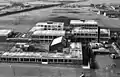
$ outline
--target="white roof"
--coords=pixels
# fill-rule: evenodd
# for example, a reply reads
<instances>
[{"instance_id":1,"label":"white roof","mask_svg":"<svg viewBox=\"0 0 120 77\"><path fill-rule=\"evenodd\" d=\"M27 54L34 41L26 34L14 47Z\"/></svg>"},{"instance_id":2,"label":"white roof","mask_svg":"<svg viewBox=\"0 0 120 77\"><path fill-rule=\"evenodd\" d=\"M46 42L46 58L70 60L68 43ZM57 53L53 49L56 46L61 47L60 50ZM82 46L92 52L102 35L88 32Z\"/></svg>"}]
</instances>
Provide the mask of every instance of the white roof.
<instances>
[{"instance_id":1,"label":"white roof","mask_svg":"<svg viewBox=\"0 0 120 77\"><path fill-rule=\"evenodd\" d=\"M9 29L1 29L0 32L0 36L6 36L13 31Z\"/></svg>"},{"instance_id":2,"label":"white roof","mask_svg":"<svg viewBox=\"0 0 120 77\"><path fill-rule=\"evenodd\" d=\"M36 52L38 53L30 52L6 52L1 55L6 56L15 56L24 57L22 56L27 57L41 57L41 53Z\"/></svg>"},{"instance_id":3,"label":"white roof","mask_svg":"<svg viewBox=\"0 0 120 77\"><path fill-rule=\"evenodd\" d=\"M72 20L71 19L70 24L96 24L98 23L94 20L87 20L83 21L79 20Z\"/></svg>"},{"instance_id":4,"label":"white roof","mask_svg":"<svg viewBox=\"0 0 120 77\"><path fill-rule=\"evenodd\" d=\"M55 39L54 39L51 45L51 46L59 43L62 42L63 37L59 37Z\"/></svg>"},{"instance_id":5,"label":"white roof","mask_svg":"<svg viewBox=\"0 0 120 77\"><path fill-rule=\"evenodd\" d=\"M29 31L32 32L39 30L44 30L44 27L36 26L34 27Z\"/></svg>"},{"instance_id":6,"label":"white roof","mask_svg":"<svg viewBox=\"0 0 120 77\"><path fill-rule=\"evenodd\" d=\"M37 26L42 25L48 25L59 26L57 25L61 26L64 26L64 23L62 22L55 22L49 21L47 22L39 22L35 25Z\"/></svg>"},{"instance_id":7,"label":"white roof","mask_svg":"<svg viewBox=\"0 0 120 77\"><path fill-rule=\"evenodd\" d=\"M99 31L96 29L82 29L77 27L73 29L72 33L90 33L88 34L93 33L97 33Z\"/></svg>"},{"instance_id":8,"label":"white roof","mask_svg":"<svg viewBox=\"0 0 120 77\"><path fill-rule=\"evenodd\" d=\"M64 36L65 35L65 31L58 31L48 30L44 30L42 31L37 31L33 32L32 36L33 35L42 36Z\"/></svg>"},{"instance_id":9,"label":"white roof","mask_svg":"<svg viewBox=\"0 0 120 77\"><path fill-rule=\"evenodd\" d=\"M82 44L80 43L71 43L70 46L72 49L77 48L83 49L82 48Z\"/></svg>"},{"instance_id":10,"label":"white roof","mask_svg":"<svg viewBox=\"0 0 120 77\"><path fill-rule=\"evenodd\" d=\"M100 33L109 34L110 32L110 30L108 29L100 29Z\"/></svg>"}]
</instances>

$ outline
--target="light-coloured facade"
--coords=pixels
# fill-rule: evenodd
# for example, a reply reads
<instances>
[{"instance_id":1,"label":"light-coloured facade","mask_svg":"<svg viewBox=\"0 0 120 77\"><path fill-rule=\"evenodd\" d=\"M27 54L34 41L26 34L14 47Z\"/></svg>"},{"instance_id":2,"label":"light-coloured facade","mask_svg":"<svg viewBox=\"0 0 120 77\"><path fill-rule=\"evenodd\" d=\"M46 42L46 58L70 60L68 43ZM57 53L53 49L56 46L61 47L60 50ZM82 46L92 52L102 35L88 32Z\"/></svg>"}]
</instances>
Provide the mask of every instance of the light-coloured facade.
<instances>
[{"instance_id":1,"label":"light-coloured facade","mask_svg":"<svg viewBox=\"0 0 120 77\"><path fill-rule=\"evenodd\" d=\"M29 31L31 32L41 30L63 30L64 28L64 23L62 22L55 22L49 21L47 22L39 22L35 25L37 26L35 26Z\"/></svg>"}]
</instances>

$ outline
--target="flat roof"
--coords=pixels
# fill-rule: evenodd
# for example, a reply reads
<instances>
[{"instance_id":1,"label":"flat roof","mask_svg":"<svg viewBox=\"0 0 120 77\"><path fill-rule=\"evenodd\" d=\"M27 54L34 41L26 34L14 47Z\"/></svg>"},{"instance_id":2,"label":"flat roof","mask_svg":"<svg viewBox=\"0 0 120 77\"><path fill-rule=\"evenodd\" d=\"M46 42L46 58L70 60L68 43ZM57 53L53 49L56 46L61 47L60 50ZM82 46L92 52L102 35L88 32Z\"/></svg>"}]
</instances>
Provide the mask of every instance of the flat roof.
<instances>
[{"instance_id":1,"label":"flat roof","mask_svg":"<svg viewBox=\"0 0 120 77\"><path fill-rule=\"evenodd\" d=\"M110 29L100 29L100 33L103 34L110 34Z\"/></svg>"},{"instance_id":2,"label":"flat roof","mask_svg":"<svg viewBox=\"0 0 120 77\"><path fill-rule=\"evenodd\" d=\"M33 32L32 36L33 35L40 36L64 36L65 35L65 31L60 30L58 31L57 31L53 30L55 31L51 30L44 30L42 31L37 31Z\"/></svg>"},{"instance_id":3,"label":"flat roof","mask_svg":"<svg viewBox=\"0 0 120 77\"><path fill-rule=\"evenodd\" d=\"M6 36L13 31L9 29L0 29L0 36Z\"/></svg>"},{"instance_id":4,"label":"flat roof","mask_svg":"<svg viewBox=\"0 0 120 77\"><path fill-rule=\"evenodd\" d=\"M72 54L56 53L52 53L40 52L5 52L0 56L3 57L18 57L19 58L20 57L25 58L23 57L28 58L55 58L68 59L80 59L78 58L72 58Z\"/></svg>"},{"instance_id":5,"label":"flat roof","mask_svg":"<svg viewBox=\"0 0 120 77\"><path fill-rule=\"evenodd\" d=\"M71 43L70 46L70 53L75 56L80 57L78 58L83 59L82 52L82 46L81 42L76 42L78 43L73 42L75 43Z\"/></svg>"},{"instance_id":6,"label":"flat roof","mask_svg":"<svg viewBox=\"0 0 120 77\"><path fill-rule=\"evenodd\" d=\"M29 32L33 32L39 30L44 30L44 27L36 26L33 27L33 28L29 30Z\"/></svg>"},{"instance_id":7,"label":"flat roof","mask_svg":"<svg viewBox=\"0 0 120 77\"><path fill-rule=\"evenodd\" d=\"M61 26L64 26L64 23L62 22L58 22L48 21L46 22L40 22L36 23L36 26L43 25L48 25L59 26L57 25Z\"/></svg>"},{"instance_id":8,"label":"flat roof","mask_svg":"<svg viewBox=\"0 0 120 77\"><path fill-rule=\"evenodd\" d=\"M98 32L98 30L96 29L84 29L76 27L76 29L75 27L72 31L72 33L90 33L88 34L92 33L93 33L93 34Z\"/></svg>"},{"instance_id":9,"label":"flat roof","mask_svg":"<svg viewBox=\"0 0 120 77\"><path fill-rule=\"evenodd\" d=\"M51 46L59 43L62 42L63 37L57 37L59 38L55 38L52 42Z\"/></svg>"},{"instance_id":10,"label":"flat roof","mask_svg":"<svg viewBox=\"0 0 120 77\"><path fill-rule=\"evenodd\" d=\"M70 24L87 24L94 25L95 24L96 26L97 22L98 21L92 20L72 20L71 19Z\"/></svg>"},{"instance_id":11,"label":"flat roof","mask_svg":"<svg viewBox=\"0 0 120 77\"><path fill-rule=\"evenodd\" d=\"M82 49L82 45L79 41L78 43L71 43L70 46L73 50L73 48L78 48Z\"/></svg>"}]
</instances>

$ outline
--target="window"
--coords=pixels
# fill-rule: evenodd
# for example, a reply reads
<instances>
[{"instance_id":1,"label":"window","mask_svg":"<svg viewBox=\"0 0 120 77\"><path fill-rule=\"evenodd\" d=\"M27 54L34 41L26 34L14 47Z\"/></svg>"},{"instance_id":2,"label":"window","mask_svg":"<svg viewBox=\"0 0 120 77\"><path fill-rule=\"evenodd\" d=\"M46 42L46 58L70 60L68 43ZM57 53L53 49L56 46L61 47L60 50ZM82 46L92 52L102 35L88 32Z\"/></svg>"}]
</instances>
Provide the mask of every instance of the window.
<instances>
[{"instance_id":1,"label":"window","mask_svg":"<svg viewBox=\"0 0 120 77\"><path fill-rule=\"evenodd\" d=\"M24 61L29 61L29 59L28 58L24 58Z\"/></svg>"},{"instance_id":2,"label":"window","mask_svg":"<svg viewBox=\"0 0 120 77\"><path fill-rule=\"evenodd\" d=\"M71 61L73 60L68 60L69 63L73 62Z\"/></svg>"},{"instance_id":3,"label":"window","mask_svg":"<svg viewBox=\"0 0 120 77\"><path fill-rule=\"evenodd\" d=\"M23 58L20 58L20 61L24 61Z\"/></svg>"},{"instance_id":4,"label":"window","mask_svg":"<svg viewBox=\"0 0 120 77\"><path fill-rule=\"evenodd\" d=\"M47 62L47 59L42 59L42 62Z\"/></svg>"},{"instance_id":5,"label":"window","mask_svg":"<svg viewBox=\"0 0 120 77\"><path fill-rule=\"evenodd\" d=\"M30 59L31 62L35 62L35 59L33 58Z\"/></svg>"},{"instance_id":6,"label":"window","mask_svg":"<svg viewBox=\"0 0 120 77\"><path fill-rule=\"evenodd\" d=\"M36 59L36 62L41 62L41 59Z\"/></svg>"},{"instance_id":7,"label":"window","mask_svg":"<svg viewBox=\"0 0 120 77\"><path fill-rule=\"evenodd\" d=\"M11 58L7 58L7 61L11 61Z\"/></svg>"},{"instance_id":8,"label":"window","mask_svg":"<svg viewBox=\"0 0 120 77\"><path fill-rule=\"evenodd\" d=\"M63 59L58 59L59 64L60 63L63 63Z\"/></svg>"},{"instance_id":9,"label":"window","mask_svg":"<svg viewBox=\"0 0 120 77\"><path fill-rule=\"evenodd\" d=\"M53 61L53 59L49 59L49 62L52 63Z\"/></svg>"},{"instance_id":10,"label":"window","mask_svg":"<svg viewBox=\"0 0 120 77\"><path fill-rule=\"evenodd\" d=\"M65 59L66 64L67 63L67 59Z\"/></svg>"},{"instance_id":11,"label":"window","mask_svg":"<svg viewBox=\"0 0 120 77\"><path fill-rule=\"evenodd\" d=\"M61 27L59 24L58 27Z\"/></svg>"},{"instance_id":12,"label":"window","mask_svg":"<svg viewBox=\"0 0 120 77\"><path fill-rule=\"evenodd\" d=\"M54 59L54 62L57 62L57 59Z\"/></svg>"},{"instance_id":13,"label":"window","mask_svg":"<svg viewBox=\"0 0 120 77\"><path fill-rule=\"evenodd\" d=\"M46 28L47 26L48 25L43 26Z\"/></svg>"}]
</instances>

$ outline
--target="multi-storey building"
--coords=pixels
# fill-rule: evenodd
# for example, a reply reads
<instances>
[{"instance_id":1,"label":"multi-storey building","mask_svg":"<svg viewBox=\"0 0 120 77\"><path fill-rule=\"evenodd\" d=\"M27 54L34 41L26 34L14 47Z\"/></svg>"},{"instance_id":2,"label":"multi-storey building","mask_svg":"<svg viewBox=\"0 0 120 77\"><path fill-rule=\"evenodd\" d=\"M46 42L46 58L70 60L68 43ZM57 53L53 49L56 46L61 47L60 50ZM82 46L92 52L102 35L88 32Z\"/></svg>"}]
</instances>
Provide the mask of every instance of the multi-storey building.
<instances>
[{"instance_id":1,"label":"multi-storey building","mask_svg":"<svg viewBox=\"0 0 120 77\"><path fill-rule=\"evenodd\" d=\"M79 27L87 29L97 29L98 25L98 23L94 20L71 20L70 22L70 26L75 27Z\"/></svg>"},{"instance_id":2,"label":"multi-storey building","mask_svg":"<svg viewBox=\"0 0 120 77\"><path fill-rule=\"evenodd\" d=\"M34 41L48 42L50 42L54 39L61 36L65 36L65 31L57 31L53 30L55 31L51 30L45 30L41 31L37 31L33 32L33 34L31 36Z\"/></svg>"},{"instance_id":3,"label":"multi-storey building","mask_svg":"<svg viewBox=\"0 0 120 77\"><path fill-rule=\"evenodd\" d=\"M64 23L60 22L55 22L49 21L47 22L40 22L36 24L37 25L33 27L30 31L31 32L39 30L63 30L64 28Z\"/></svg>"},{"instance_id":4,"label":"multi-storey building","mask_svg":"<svg viewBox=\"0 0 120 77\"><path fill-rule=\"evenodd\" d=\"M110 38L110 29L100 29L100 41L108 41Z\"/></svg>"},{"instance_id":5,"label":"multi-storey building","mask_svg":"<svg viewBox=\"0 0 120 77\"><path fill-rule=\"evenodd\" d=\"M88 41L97 40L98 38L98 30L96 29L83 29L79 27L77 27L72 30L73 38L74 41Z\"/></svg>"},{"instance_id":6,"label":"multi-storey building","mask_svg":"<svg viewBox=\"0 0 120 77\"><path fill-rule=\"evenodd\" d=\"M37 26L35 26L31 29L28 31L33 34L31 34L31 38L33 41L40 42L48 42L49 43L54 39L61 36L65 36L64 25L64 23L62 22L55 22L50 21L46 22L40 22L35 25Z\"/></svg>"},{"instance_id":7,"label":"multi-storey building","mask_svg":"<svg viewBox=\"0 0 120 77\"><path fill-rule=\"evenodd\" d=\"M96 21L92 20L71 20L70 22L70 26L74 27L73 28L72 33L73 36L72 41L79 42L89 42L93 40L96 40L97 42L98 36L98 25Z\"/></svg>"}]
</instances>

